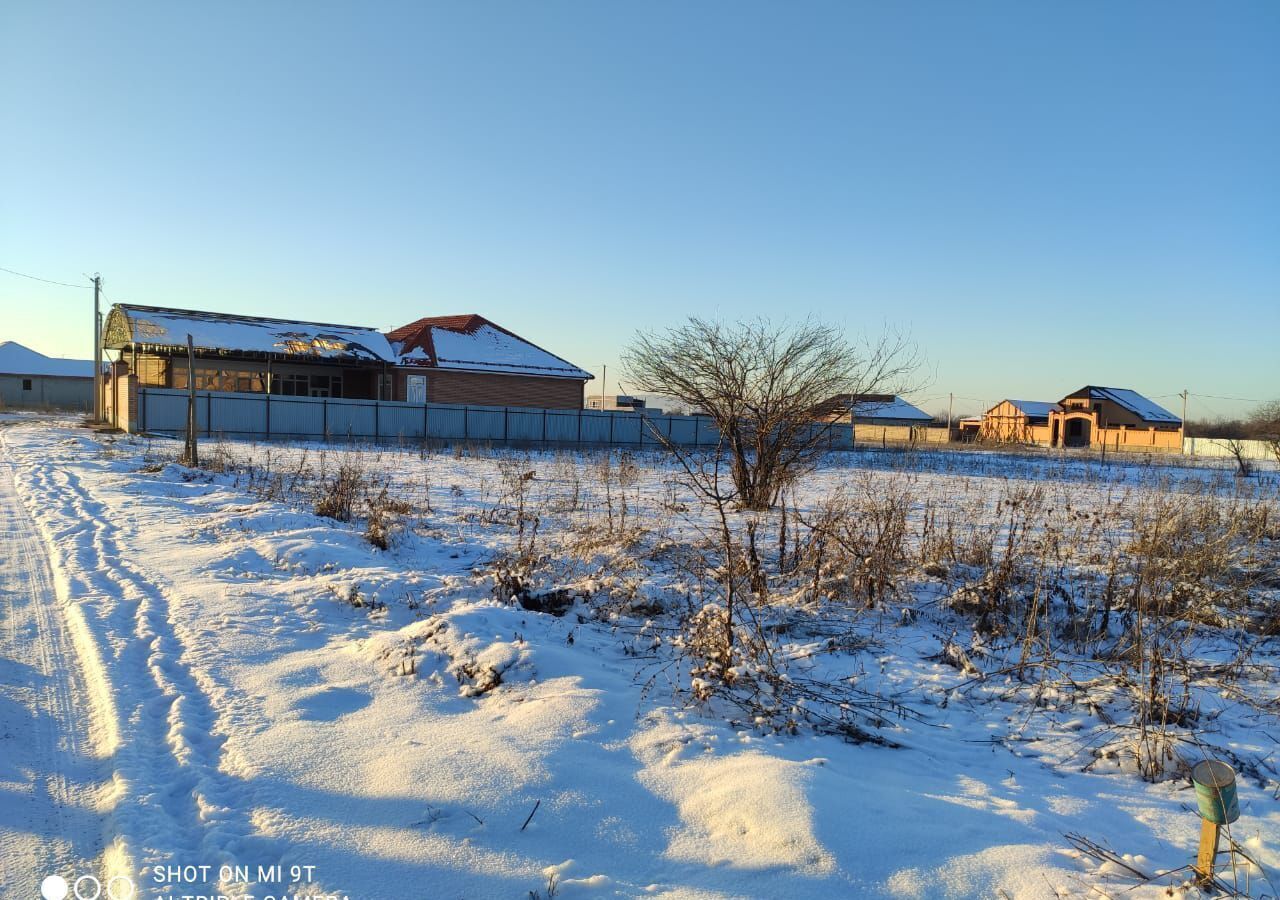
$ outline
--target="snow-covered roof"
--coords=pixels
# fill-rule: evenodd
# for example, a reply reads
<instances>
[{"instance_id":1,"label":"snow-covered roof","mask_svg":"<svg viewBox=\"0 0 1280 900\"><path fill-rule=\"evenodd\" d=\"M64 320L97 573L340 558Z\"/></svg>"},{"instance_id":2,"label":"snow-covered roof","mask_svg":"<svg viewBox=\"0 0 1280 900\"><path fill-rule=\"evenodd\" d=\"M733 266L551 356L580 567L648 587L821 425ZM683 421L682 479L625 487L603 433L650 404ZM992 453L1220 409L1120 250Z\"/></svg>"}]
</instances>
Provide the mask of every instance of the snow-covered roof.
<instances>
[{"instance_id":1,"label":"snow-covered roof","mask_svg":"<svg viewBox=\"0 0 1280 900\"><path fill-rule=\"evenodd\" d=\"M93 378L93 360L63 359L49 357L14 341L0 342L0 373L18 375Z\"/></svg>"},{"instance_id":2,"label":"snow-covered roof","mask_svg":"<svg viewBox=\"0 0 1280 900\"><path fill-rule=\"evenodd\" d=\"M122 349L130 345L159 349L185 349L189 333L196 351L271 355L317 359L395 362L396 356L384 335L372 328L156 307L116 304L108 314L104 344L110 349Z\"/></svg>"},{"instance_id":3,"label":"snow-covered roof","mask_svg":"<svg viewBox=\"0 0 1280 900\"><path fill-rule=\"evenodd\" d=\"M899 396L888 394L840 394L831 397L814 408L814 415L820 418L842 418L851 414L855 420L865 423L902 421L922 424L932 421L932 417Z\"/></svg>"},{"instance_id":4,"label":"snow-covered roof","mask_svg":"<svg viewBox=\"0 0 1280 900\"><path fill-rule=\"evenodd\" d=\"M423 318L390 332L387 336L397 350L401 365L424 366L444 369L532 375L590 380L591 374L477 314Z\"/></svg>"},{"instance_id":5,"label":"snow-covered roof","mask_svg":"<svg viewBox=\"0 0 1280 900\"><path fill-rule=\"evenodd\" d=\"M1151 423L1181 425L1181 419L1133 390L1093 386L1088 386L1090 399L1111 400L1144 420Z\"/></svg>"},{"instance_id":6,"label":"snow-covered roof","mask_svg":"<svg viewBox=\"0 0 1280 900\"><path fill-rule=\"evenodd\" d=\"M880 397L852 398L851 407L854 416L860 420L911 420L923 422L931 422L933 417L899 396Z\"/></svg>"},{"instance_id":7,"label":"snow-covered roof","mask_svg":"<svg viewBox=\"0 0 1280 900\"><path fill-rule=\"evenodd\" d=\"M1006 401L1030 418L1047 418L1051 412L1061 410L1059 403L1044 401L1031 401L1010 399Z\"/></svg>"}]
</instances>

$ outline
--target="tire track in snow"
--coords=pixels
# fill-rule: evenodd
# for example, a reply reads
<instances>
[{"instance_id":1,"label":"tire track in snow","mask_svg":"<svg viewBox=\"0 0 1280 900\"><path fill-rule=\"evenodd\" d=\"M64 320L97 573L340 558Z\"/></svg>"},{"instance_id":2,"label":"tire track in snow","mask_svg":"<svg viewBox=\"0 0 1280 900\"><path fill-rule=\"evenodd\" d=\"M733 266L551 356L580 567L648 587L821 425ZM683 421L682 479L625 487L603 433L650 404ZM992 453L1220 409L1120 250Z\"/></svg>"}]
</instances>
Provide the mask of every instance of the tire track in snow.
<instances>
[{"instance_id":1,"label":"tire track in snow","mask_svg":"<svg viewBox=\"0 0 1280 900\"><path fill-rule=\"evenodd\" d=\"M218 733L218 712L192 672L189 657L171 618L171 596L121 549L117 529L74 472L37 461L30 474L39 501L67 526L47 528L46 539L61 550L62 568L71 598L92 600L82 609L86 635L102 652L120 741L114 755L115 776L120 795L113 814L118 831L134 859L134 877L152 865L210 865L215 873L222 864L277 862L280 854L271 842L253 837L246 811L252 808L248 787L221 769L223 738ZM222 884L215 881L206 887L227 891L254 888L251 884ZM184 883L183 892L196 886Z\"/></svg>"},{"instance_id":2,"label":"tire track in snow","mask_svg":"<svg viewBox=\"0 0 1280 900\"><path fill-rule=\"evenodd\" d=\"M0 847L0 894L32 895L45 875L60 874L66 877L98 872L104 845L105 821L100 811L109 769L95 751L86 684L57 601L52 572L33 523L17 496L11 459L7 452L0 456L0 546L5 560L0 568L0 718Z\"/></svg>"}]
</instances>

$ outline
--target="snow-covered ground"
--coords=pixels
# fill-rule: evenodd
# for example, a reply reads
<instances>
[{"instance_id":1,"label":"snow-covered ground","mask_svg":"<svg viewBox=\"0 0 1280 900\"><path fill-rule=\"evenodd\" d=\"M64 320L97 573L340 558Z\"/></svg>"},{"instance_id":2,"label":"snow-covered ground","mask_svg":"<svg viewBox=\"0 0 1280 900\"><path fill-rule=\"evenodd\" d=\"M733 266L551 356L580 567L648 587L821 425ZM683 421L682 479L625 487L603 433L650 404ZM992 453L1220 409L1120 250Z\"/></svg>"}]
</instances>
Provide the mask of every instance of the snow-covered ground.
<instances>
[{"instance_id":1,"label":"snow-covered ground","mask_svg":"<svg viewBox=\"0 0 1280 900\"><path fill-rule=\"evenodd\" d=\"M941 601L960 589L955 571L917 577L844 615L833 629L831 591L809 603L801 586L778 602L793 624L776 632L793 677L854 683L888 713L870 731L886 743L856 742L801 722L793 729L752 721L714 698L702 704L664 607L711 602L688 548L706 547L714 522L660 459L570 455L203 444L204 470L176 466L174 442L94 435L67 421L14 417L0 424L0 530L5 628L0 636L0 896L35 896L45 875L132 878L142 896L311 894L359 898L1164 896L1167 889L1195 894L1185 870L1143 885L1121 867L1080 853L1065 835L1082 833L1149 875L1191 862L1199 825L1186 777L1142 780L1119 752L1107 701L1011 674L1007 649L974 637ZM795 517L811 519L834 493L914 496L910 522L936 515L967 531L958 544L998 530L1007 504L1041 486L1042 502L1103 523L1069 526L1083 554L1126 540L1126 519L1101 514L1170 498L1276 505L1277 473L1239 481L1226 468L945 452L837 456L791 497ZM1187 734L1247 765L1233 838L1268 872L1280 861L1274 662L1280 643L1261 629L1248 633L1249 660L1233 657L1238 628L1196 636L1196 658L1209 667L1240 662L1228 688L1195 681L1203 715ZM317 516L312 508L354 458L366 483L387 487L389 550L372 546L362 512L352 524ZM494 587L494 566L521 557L541 588L562 588L573 605L562 617L528 610ZM1238 859L1240 887L1274 895L1262 872ZM1274 604L1278 582L1262 577L1253 599ZM981 676L946 654L962 644ZM1061 563L1072 572L1092 565L1084 555Z\"/></svg>"}]
</instances>

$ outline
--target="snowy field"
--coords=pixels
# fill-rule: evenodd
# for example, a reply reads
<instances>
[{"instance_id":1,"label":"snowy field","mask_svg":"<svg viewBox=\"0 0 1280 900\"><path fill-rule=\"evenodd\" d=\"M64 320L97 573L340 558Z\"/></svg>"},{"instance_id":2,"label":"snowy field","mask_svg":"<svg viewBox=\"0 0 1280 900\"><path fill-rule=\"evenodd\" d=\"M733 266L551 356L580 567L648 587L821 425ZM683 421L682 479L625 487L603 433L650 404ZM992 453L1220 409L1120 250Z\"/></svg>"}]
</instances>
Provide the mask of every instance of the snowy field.
<instances>
[{"instance_id":1,"label":"snowy field","mask_svg":"<svg viewBox=\"0 0 1280 900\"><path fill-rule=\"evenodd\" d=\"M766 514L729 513L723 523L671 461L654 455L203 442L199 470L177 465L180 442L92 434L72 421L8 415L0 424L0 520L5 548L0 706L0 897L35 897L45 875L130 879L144 898L191 895L473 898L1190 897L1199 819L1186 765L1211 755L1237 767L1241 810L1219 880L1241 896L1274 896L1280 857L1280 684L1280 471L1236 479L1226 463L956 451L837 453Z\"/></svg>"}]
</instances>

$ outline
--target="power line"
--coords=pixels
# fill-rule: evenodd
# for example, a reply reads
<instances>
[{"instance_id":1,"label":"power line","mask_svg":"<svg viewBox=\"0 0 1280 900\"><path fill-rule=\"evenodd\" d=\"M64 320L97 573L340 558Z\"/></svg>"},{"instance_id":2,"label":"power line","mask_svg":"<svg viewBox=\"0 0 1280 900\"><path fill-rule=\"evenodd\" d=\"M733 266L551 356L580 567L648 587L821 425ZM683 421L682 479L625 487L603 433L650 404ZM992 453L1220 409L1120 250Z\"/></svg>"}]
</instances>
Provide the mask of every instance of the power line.
<instances>
[{"instance_id":1,"label":"power line","mask_svg":"<svg viewBox=\"0 0 1280 900\"><path fill-rule=\"evenodd\" d=\"M1233 397L1229 397L1203 394L1191 393L1191 396L1198 397L1221 400L1237 402L1264 403L1270 401L1263 399L1257 399Z\"/></svg>"},{"instance_id":2,"label":"power line","mask_svg":"<svg viewBox=\"0 0 1280 900\"><path fill-rule=\"evenodd\" d=\"M90 285L81 285L68 283L44 278L32 275L6 268L0 266L0 271L37 281L60 286L81 289L89 289Z\"/></svg>"}]
</instances>

